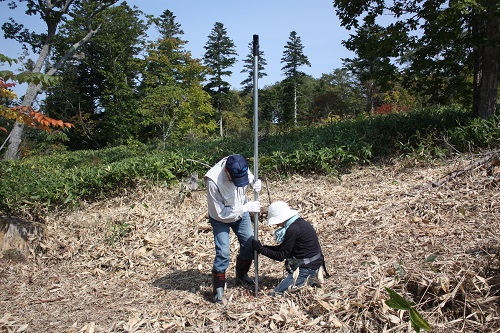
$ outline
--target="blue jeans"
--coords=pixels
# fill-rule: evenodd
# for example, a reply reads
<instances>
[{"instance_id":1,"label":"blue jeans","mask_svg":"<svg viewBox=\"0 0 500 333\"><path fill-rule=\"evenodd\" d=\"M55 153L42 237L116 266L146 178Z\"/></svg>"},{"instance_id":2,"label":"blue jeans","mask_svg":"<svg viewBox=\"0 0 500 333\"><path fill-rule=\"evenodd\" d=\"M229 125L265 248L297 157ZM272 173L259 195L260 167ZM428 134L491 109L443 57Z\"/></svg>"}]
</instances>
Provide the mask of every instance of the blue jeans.
<instances>
[{"instance_id":1,"label":"blue jeans","mask_svg":"<svg viewBox=\"0 0 500 333\"><path fill-rule=\"evenodd\" d=\"M230 261L230 237L229 233L231 228L236 235L240 246L239 254L238 257L244 261L251 261L253 258L252 237L253 239L253 227L249 213L244 213L242 219L231 223L225 223L209 218L212 227L215 245L215 253L216 253L213 265L213 271L221 273L225 272L229 265Z\"/></svg>"},{"instance_id":2,"label":"blue jeans","mask_svg":"<svg viewBox=\"0 0 500 333\"><path fill-rule=\"evenodd\" d=\"M304 268L299 268L299 273L297 279L294 284L293 273L288 275L285 279L281 281L271 294L273 296L280 296L292 286L295 287L300 287L304 286L308 278L315 278L316 270Z\"/></svg>"}]
</instances>

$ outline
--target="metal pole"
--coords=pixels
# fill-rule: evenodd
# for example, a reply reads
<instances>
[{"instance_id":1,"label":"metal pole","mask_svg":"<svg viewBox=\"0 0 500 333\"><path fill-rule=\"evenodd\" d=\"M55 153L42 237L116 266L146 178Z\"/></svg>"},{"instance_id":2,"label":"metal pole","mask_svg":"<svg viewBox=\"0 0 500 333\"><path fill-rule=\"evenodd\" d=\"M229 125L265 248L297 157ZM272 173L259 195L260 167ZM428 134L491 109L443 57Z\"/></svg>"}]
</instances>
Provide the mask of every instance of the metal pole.
<instances>
[{"instance_id":1,"label":"metal pole","mask_svg":"<svg viewBox=\"0 0 500 333\"><path fill-rule=\"evenodd\" d=\"M258 178L258 66L259 44L259 35L253 35L253 45L254 67L253 85L254 115L254 175L256 181ZM259 282L258 269L258 252L254 251L255 282L255 297L258 297ZM254 236L258 241L258 228L259 218L258 213L254 213ZM254 200L257 201L258 199L258 192L254 190Z\"/></svg>"}]
</instances>

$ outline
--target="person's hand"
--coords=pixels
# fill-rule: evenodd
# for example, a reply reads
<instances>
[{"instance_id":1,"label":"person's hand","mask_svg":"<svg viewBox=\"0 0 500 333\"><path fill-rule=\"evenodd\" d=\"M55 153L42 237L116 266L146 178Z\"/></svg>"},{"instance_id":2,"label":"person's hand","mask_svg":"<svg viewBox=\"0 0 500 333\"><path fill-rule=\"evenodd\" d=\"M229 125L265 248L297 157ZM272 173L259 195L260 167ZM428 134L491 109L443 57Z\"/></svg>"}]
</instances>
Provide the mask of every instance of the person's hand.
<instances>
[{"instance_id":1,"label":"person's hand","mask_svg":"<svg viewBox=\"0 0 500 333\"><path fill-rule=\"evenodd\" d=\"M255 192L260 192L262 188L262 184L260 179L258 179L253 183L252 187Z\"/></svg>"},{"instance_id":2,"label":"person's hand","mask_svg":"<svg viewBox=\"0 0 500 333\"><path fill-rule=\"evenodd\" d=\"M243 205L243 212L260 212L261 206L259 201L250 201Z\"/></svg>"},{"instance_id":3,"label":"person's hand","mask_svg":"<svg viewBox=\"0 0 500 333\"><path fill-rule=\"evenodd\" d=\"M260 241L255 239L254 237L252 240L252 244L253 250L258 251L256 252L260 253L260 251L263 246Z\"/></svg>"}]
</instances>

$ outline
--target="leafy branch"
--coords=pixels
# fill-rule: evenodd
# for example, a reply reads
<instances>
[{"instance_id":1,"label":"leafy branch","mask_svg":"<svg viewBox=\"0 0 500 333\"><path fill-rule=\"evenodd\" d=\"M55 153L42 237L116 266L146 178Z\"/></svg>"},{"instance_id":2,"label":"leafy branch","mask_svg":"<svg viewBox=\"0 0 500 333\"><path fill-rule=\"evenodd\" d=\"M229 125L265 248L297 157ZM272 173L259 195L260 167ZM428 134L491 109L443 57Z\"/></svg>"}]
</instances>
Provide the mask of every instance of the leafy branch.
<instances>
[{"instance_id":1,"label":"leafy branch","mask_svg":"<svg viewBox=\"0 0 500 333\"><path fill-rule=\"evenodd\" d=\"M390 296L389 300L385 301L386 305L394 309L401 310L405 310L409 312L410 319L412 326L417 333L419 333L421 328L429 332L432 330L429 324L420 314L414 307L415 303L409 302L401 296L396 292L386 287L385 289Z\"/></svg>"},{"instance_id":2,"label":"leafy branch","mask_svg":"<svg viewBox=\"0 0 500 333\"><path fill-rule=\"evenodd\" d=\"M26 125L32 128L40 129L49 132L51 131L51 127L72 128L75 125L48 117L28 106L17 106L9 107L2 104L0 107L0 117L5 117L6 119L13 120ZM23 83L49 85L55 82L57 78L41 73L25 73L15 74L10 71L0 71L0 97L8 101L12 101L18 98L16 94L10 89L16 85L16 83ZM17 62L16 59L11 59L1 54L0 55L0 63L7 62L10 64ZM6 128L0 127L1 131L7 132ZM14 82L6 82L9 80Z\"/></svg>"}]
</instances>

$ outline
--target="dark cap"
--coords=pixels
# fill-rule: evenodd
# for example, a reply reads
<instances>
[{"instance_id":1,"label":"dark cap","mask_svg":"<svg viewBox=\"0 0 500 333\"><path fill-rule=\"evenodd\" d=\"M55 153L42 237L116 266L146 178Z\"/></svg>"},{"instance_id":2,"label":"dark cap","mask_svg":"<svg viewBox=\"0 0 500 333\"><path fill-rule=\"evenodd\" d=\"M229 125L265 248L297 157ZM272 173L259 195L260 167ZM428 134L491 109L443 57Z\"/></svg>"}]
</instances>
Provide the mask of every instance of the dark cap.
<instances>
[{"instance_id":1,"label":"dark cap","mask_svg":"<svg viewBox=\"0 0 500 333\"><path fill-rule=\"evenodd\" d=\"M236 154L228 157L226 161L225 167L229 174L235 186L239 187L243 187L249 184L248 173L248 163L242 155Z\"/></svg>"}]
</instances>

